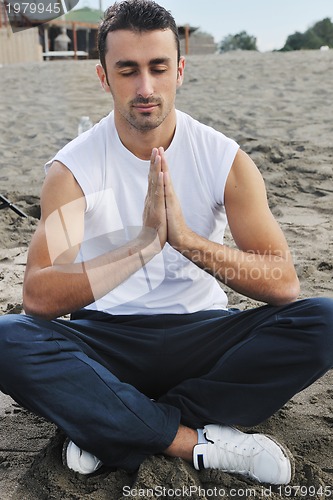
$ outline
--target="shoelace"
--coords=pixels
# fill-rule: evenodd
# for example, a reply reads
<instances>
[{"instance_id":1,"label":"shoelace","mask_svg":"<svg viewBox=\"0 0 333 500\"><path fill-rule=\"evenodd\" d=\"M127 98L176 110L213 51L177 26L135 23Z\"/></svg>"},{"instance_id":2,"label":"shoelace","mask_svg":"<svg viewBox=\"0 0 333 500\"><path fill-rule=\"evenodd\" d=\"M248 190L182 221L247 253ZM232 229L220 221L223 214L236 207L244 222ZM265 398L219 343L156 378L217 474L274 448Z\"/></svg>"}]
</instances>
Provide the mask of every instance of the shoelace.
<instances>
[{"instance_id":1,"label":"shoelace","mask_svg":"<svg viewBox=\"0 0 333 500\"><path fill-rule=\"evenodd\" d=\"M216 439L215 444L207 443L210 448L208 455L209 465L219 468L223 467L223 471L234 473L240 473L256 477L253 471L253 458L256 453L256 447L243 447ZM220 455L222 451L223 456Z\"/></svg>"}]
</instances>

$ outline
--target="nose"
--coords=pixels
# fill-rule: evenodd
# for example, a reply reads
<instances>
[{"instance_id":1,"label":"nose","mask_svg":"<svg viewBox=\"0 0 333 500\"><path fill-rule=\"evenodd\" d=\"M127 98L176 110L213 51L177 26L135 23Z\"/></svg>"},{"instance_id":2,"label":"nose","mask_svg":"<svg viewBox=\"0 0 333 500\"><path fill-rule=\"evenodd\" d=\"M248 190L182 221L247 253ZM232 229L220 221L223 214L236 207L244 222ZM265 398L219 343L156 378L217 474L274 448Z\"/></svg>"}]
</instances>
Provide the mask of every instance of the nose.
<instances>
[{"instance_id":1,"label":"nose","mask_svg":"<svg viewBox=\"0 0 333 500\"><path fill-rule=\"evenodd\" d=\"M154 89L152 80L152 76L147 73L141 73L138 78L137 94L145 98L147 98L153 94L154 93Z\"/></svg>"}]
</instances>

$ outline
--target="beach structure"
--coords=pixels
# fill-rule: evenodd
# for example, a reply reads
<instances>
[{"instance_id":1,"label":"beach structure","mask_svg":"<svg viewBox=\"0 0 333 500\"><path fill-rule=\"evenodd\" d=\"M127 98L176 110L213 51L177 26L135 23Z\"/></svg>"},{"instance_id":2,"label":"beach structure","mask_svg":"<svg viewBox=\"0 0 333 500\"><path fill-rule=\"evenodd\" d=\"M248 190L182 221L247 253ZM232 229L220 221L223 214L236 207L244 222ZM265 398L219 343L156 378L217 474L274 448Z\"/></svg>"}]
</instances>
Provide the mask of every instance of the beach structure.
<instances>
[{"instance_id":1,"label":"beach structure","mask_svg":"<svg viewBox=\"0 0 333 500\"><path fill-rule=\"evenodd\" d=\"M0 64L5 64L25 62L29 61L34 62L42 61L42 47L40 43L39 32L37 27L20 31L13 33L8 17L6 9L5 2L0 1Z\"/></svg>"},{"instance_id":2,"label":"beach structure","mask_svg":"<svg viewBox=\"0 0 333 500\"><path fill-rule=\"evenodd\" d=\"M11 24L10 26L6 6L9 1L0 2L0 64L71 58L77 59L84 58L98 58L96 43L98 26L103 16L103 11L86 7L69 11L65 14L54 19L49 19L43 14L37 14L26 16L21 14L10 18ZM200 32L197 27L187 25L178 26L181 48L181 52L186 55L207 54L215 53L217 47L212 36L208 34ZM16 22L17 28L14 34L11 28ZM72 0L66 0L67 4Z\"/></svg>"},{"instance_id":3,"label":"beach structure","mask_svg":"<svg viewBox=\"0 0 333 500\"><path fill-rule=\"evenodd\" d=\"M98 26L103 16L102 10L85 7L81 9L72 10L60 18L54 19L44 26L44 58L67 57L73 57L75 60L81 57L90 58L97 58L97 54L96 43ZM60 54L56 46L56 39L61 33L61 29L63 34L66 29L66 34L70 40L67 53Z\"/></svg>"},{"instance_id":4,"label":"beach structure","mask_svg":"<svg viewBox=\"0 0 333 500\"><path fill-rule=\"evenodd\" d=\"M42 61L43 59L62 58L98 57L95 49L97 29L102 16L102 11L88 8L88 7L70 12L54 19L48 18L43 14L34 14L27 16L21 12L16 13L13 7L5 0L0 3L0 63L4 64L22 62ZM11 12L10 23L7 13ZM67 4L70 0L66 0Z\"/></svg>"},{"instance_id":5,"label":"beach structure","mask_svg":"<svg viewBox=\"0 0 333 500\"><path fill-rule=\"evenodd\" d=\"M83 8L70 11L66 15L52 21L44 28L47 30L47 41L44 46L44 56L46 52L50 56L56 56L56 54L51 54L52 51L56 50L54 45L55 37L58 36L61 27L65 26L67 30L67 34L72 41L70 45L72 51L74 51L74 58L76 59L80 53L90 58L98 58L96 47L97 31L99 23L103 16L103 11L86 7ZM178 26L182 54L208 54L216 52L217 47L212 36L208 34L199 32L197 27L192 27L189 25Z\"/></svg>"},{"instance_id":6,"label":"beach structure","mask_svg":"<svg viewBox=\"0 0 333 500\"><path fill-rule=\"evenodd\" d=\"M199 28L188 25L178 26L178 30L180 39L180 44L181 52L186 55L200 55L211 54L216 53L217 49L217 44L216 44L212 35L205 33L199 31Z\"/></svg>"}]
</instances>

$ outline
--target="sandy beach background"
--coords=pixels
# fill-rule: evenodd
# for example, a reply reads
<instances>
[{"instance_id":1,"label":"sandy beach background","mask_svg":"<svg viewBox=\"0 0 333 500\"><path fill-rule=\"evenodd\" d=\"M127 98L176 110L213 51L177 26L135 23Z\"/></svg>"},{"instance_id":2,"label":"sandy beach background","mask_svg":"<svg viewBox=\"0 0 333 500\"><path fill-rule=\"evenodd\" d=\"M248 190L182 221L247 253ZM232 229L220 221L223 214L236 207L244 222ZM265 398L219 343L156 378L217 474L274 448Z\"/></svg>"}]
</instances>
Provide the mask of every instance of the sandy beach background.
<instances>
[{"instance_id":1,"label":"sandy beach background","mask_svg":"<svg viewBox=\"0 0 333 500\"><path fill-rule=\"evenodd\" d=\"M301 297L320 296L333 297L333 101L332 96L333 54L333 50L326 52L315 51L283 53L230 53L222 55L188 57L184 84L177 97L177 107L237 140L257 164L265 179L271 208L284 231L293 253L301 284ZM54 426L20 408L9 397L0 397L0 500L88 499L163 498L220 499L231 498L333 498L333 373L331 372L291 401L273 417L257 428L271 434L286 443L295 456L296 474L291 490L274 488L264 491L261 486L217 471L196 472L185 462L160 456L150 458L141 467L136 475L131 476L122 471L106 473L96 478L81 478L61 466L61 435ZM21 289L28 245L39 218L39 195L44 176L43 165L53 154L76 135L79 116L88 115L95 122L108 113L112 105L110 97L102 92L94 70L96 61L54 61L35 64L4 66L0 68L0 192L29 215L25 220L8 209L0 210L0 314L22 312ZM231 306L247 308L258 304L232 292L229 296Z\"/></svg>"}]
</instances>

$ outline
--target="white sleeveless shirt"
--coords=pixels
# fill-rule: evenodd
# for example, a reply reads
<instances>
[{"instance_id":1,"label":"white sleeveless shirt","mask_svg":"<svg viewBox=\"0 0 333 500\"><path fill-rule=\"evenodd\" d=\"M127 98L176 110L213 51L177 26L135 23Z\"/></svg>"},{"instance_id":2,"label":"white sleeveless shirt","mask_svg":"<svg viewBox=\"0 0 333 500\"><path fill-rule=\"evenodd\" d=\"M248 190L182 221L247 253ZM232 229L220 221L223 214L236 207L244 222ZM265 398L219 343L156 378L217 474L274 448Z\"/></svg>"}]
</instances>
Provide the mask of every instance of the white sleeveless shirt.
<instances>
[{"instance_id":1,"label":"white sleeveless shirt","mask_svg":"<svg viewBox=\"0 0 333 500\"><path fill-rule=\"evenodd\" d=\"M54 160L60 161L73 173L86 198L85 230L84 241L76 261L86 261L120 246L137 234L142 224L142 216L147 189L150 162L139 159L123 146L119 138L114 121L114 113L112 112L91 129L70 142L51 160L45 165L46 172ZM222 243L227 221L224 206L224 191L227 177L239 147L236 142L210 127L203 125L186 114L177 110L177 124L173 141L165 152L173 184L181 205L186 224L197 234L212 241ZM85 308L117 315L142 314L179 314L196 312L202 310L227 309L227 297L216 279L198 267L167 244L160 253L121 284Z\"/></svg>"}]
</instances>

